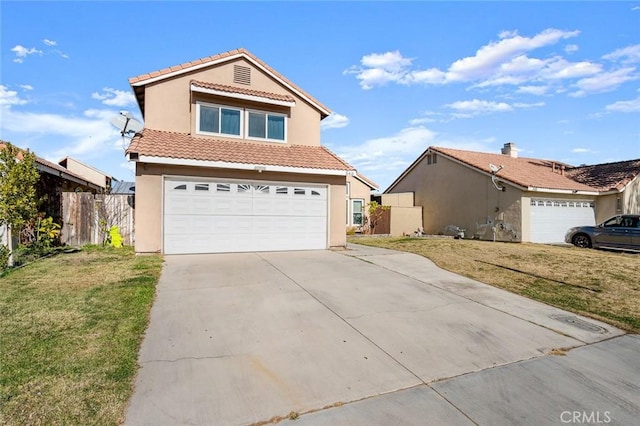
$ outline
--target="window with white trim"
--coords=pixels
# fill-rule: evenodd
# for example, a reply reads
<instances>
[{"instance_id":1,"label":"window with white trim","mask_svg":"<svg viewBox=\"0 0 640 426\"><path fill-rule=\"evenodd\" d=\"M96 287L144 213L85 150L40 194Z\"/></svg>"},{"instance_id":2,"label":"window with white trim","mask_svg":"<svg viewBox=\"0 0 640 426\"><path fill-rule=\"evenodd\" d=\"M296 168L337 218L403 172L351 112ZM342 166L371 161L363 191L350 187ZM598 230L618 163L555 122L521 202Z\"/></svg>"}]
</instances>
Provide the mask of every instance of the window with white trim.
<instances>
[{"instance_id":1,"label":"window with white trim","mask_svg":"<svg viewBox=\"0 0 640 426\"><path fill-rule=\"evenodd\" d=\"M238 137L242 137L242 109L211 104L197 103L197 133Z\"/></svg>"},{"instance_id":2,"label":"window with white trim","mask_svg":"<svg viewBox=\"0 0 640 426\"><path fill-rule=\"evenodd\" d=\"M287 136L286 128L287 122L286 114L213 104L197 101L196 106L196 133L200 134L263 140L277 142L286 142Z\"/></svg>"},{"instance_id":3,"label":"window with white trim","mask_svg":"<svg viewBox=\"0 0 640 426\"><path fill-rule=\"evenodd\" d=\"M364 200L360 199L351 199L352 204L351 215L352 222L350 223L353 225L362 225L364 217Z\"/></svg>"},{"instance_id":4,"label":"window with white trim","mask_svg":"<svg viewBox=\"0 0 640 426\"><path fill-rule=\"evenodd\" d=\"M281 142L286 141L285 134L286 127L285 124L285 116L282 114L270 113L266 112L249 110L247 113L247 138L263 139Z\"/></svg>"}]
</instances>

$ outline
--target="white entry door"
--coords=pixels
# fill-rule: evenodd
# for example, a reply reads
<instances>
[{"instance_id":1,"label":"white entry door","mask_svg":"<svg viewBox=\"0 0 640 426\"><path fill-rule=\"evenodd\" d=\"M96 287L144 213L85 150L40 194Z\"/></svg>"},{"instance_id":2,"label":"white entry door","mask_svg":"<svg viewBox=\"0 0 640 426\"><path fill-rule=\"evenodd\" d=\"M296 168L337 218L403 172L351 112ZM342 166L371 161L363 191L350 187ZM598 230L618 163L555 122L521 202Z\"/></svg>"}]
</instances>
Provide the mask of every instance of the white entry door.
<instances>
[{"instance_id":1,"label":"white entry door","mask_svg":"<svg viewBox=\"0 0 640 426\"><path fill-rule=\"evenodd\" d=\"M544 243L563 243L565 234L569 228L577 226L588 225L595 225L595 220L594 203L589 201L557 200L531 199L531 242Z\"/></svg>"},{"instance_id":2,"label":"white entry door","mask_svg":"<svg viewBox=\"0 0 640 426\"><path fill-rule=\"evenodd\" d=\"M166 178L164 185L163 236L164 253L170 254L269 251L327 249L327 186L270 182L254 182L202 179Z\"/></svg>"}]
</instances>

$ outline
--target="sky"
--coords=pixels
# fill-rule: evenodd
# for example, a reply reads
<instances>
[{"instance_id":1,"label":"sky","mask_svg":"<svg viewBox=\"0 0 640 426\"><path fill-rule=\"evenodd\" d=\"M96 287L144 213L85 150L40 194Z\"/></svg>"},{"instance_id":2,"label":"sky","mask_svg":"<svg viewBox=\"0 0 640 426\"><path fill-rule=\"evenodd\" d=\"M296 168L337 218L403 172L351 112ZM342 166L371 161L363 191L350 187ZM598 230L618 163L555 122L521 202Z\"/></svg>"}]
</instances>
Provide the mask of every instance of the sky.
<instances>
[{"instance_id":1,"label":"sky","mask_svg":"<svg viewBox=\"0 0 640 426\"><path fill-rule=\"evenodd\" d=\"M640 159L640 1L572 2L545 1L399 2L245 2L181 1L36 2L0 1L0 138L56 162L69 155L121 180L134 180L133 165L124 158L125 141L109 121L123 109L142 121L128 78L241 47L254 54L333 111L322 123L321 143L355 166L359 172L378 183L382 192L429 146L499 153L504 143L515 142L521 157L550 159L576 165Z\"/></svg>"}]
</instances>

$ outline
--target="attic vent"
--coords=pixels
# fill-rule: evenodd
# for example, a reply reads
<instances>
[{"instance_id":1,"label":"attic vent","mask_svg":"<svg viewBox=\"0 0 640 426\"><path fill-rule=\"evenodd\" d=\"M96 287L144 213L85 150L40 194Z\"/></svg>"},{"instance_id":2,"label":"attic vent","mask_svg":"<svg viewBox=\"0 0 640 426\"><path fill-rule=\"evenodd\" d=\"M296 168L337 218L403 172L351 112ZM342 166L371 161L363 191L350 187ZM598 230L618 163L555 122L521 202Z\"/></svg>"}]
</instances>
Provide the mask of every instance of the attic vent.
<instances>
[{"instance_id":1,"label":"attic vent","mask_svg":"<svg viewBox=\"0 0 640 426\"><path fill-rule=\"evenodd\" d=\"M249 85L251 84L251 68L239 65L234 65L234 80L233 78L234 83Z\"/></svg>"}]
</instances>

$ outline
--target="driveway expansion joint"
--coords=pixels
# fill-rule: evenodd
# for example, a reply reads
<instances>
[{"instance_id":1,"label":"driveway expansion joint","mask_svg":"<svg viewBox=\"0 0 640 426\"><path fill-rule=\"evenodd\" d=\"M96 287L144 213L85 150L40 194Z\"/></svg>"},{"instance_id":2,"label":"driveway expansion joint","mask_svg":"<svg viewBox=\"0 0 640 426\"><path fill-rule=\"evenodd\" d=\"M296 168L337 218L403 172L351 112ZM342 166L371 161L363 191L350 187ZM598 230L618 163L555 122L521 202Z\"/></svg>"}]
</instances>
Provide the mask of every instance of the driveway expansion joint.
<instances>
[{"instance_id":1,"label":"driveway expansion joint","mask_svg":"<svg viewBox=\"0 0 640 426\"><path fill-rule=\"evenodd\" d=\"M204 360L225 359L232 358L239 355L220 355L218 356L196 357L184 357L173 359L157 359L142 361L140 361L140 364L165 363L175 363L183 361L188 361L192 360L199 361Z\"/></svg>"}]
</instances>

